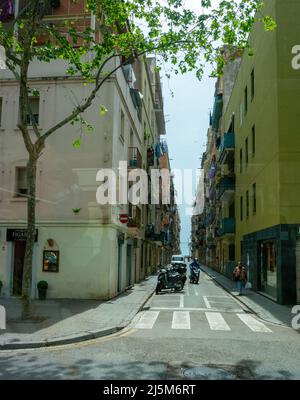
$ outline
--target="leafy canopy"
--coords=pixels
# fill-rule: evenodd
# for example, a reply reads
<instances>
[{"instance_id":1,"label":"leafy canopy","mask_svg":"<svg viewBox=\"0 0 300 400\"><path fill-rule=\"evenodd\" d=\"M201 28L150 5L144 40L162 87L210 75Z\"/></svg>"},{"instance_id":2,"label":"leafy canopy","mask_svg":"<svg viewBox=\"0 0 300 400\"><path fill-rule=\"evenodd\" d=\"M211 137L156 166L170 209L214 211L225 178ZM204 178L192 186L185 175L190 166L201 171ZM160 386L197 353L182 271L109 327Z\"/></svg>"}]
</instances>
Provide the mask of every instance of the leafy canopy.
<instances>
[{"instance_id":1,"label":"leafy canopy","mask_svg":"<svg viewBox=\"0 0 300 400\"><path fill-rule=\"evenodd\" d=\"M268 31L277 27L272 17L260 15L263 5L263 0L199 0L202 10L201 14L185 7L185 0L86 0L85 11L94 14L96 19L95 30L89 25L79 32L76 19L68 19L54 22L47 18L46 12L40 4L42 0L29 0L16 19L9 24L0 24L0 43L6 50L9 68L15 71L26 53L29 60L36 59L48 63L56 59L65 60L68 65L67 74L72 75L79 74L89 82L94 82L95 73L109 57L120 55L129 62L140 54L153 53L160 56L159 60L170 62L176 74L195 70L198 77L202 76L205 63L210 63L216 66L215 72L220 73L224 63L221 46L244 48L248 46L248 36L256 17L261 20ZM44 38L43 44L37 45L40 37ZM86 57L92 49L93 57Z\"/></svg>"}]
</instances>

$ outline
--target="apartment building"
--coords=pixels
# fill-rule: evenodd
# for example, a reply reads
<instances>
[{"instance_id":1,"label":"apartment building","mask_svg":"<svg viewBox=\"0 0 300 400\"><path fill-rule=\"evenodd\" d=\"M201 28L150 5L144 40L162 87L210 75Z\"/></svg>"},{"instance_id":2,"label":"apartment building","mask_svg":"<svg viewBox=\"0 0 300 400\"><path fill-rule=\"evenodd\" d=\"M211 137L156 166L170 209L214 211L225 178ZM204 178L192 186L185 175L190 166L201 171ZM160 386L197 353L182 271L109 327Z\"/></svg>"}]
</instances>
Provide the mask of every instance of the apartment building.
<instances>
[{"instance_id":1,"label":"apartment building","mask_svg":"<svg viewBox=\"0 0 300 400\"><path fill-rule=\"evenodd\" d=\"M255 54L251 58L246 52L242 57L236 78L227 105L222 105L219 122L221 129L220 139L216 135L217 149L217 161L221 169L220 182L217 189L217 195L227 204L222 206L222 216L217 234L225 239L224 245L220 245L215 266L230 278L234 262L241 260L249 271L249 279L253 289L281 304L294 304L300 301L300 260L299 256L300 242L300 207L299 203L300 187L299 173L300 167L300 142L299 135L300 117L298 102L300 91L300 67L297 62L297 53L295 49L299 42L300 29L297 19L300 12L300 2L292 0L274 0L265 2L264 15L270 15L276 20L277 28L274 32L265 32L261 23L255 25L249 40Z\"/></svg>"},{"instance_id":2,"label":"apartment building","mask_svg":"<svg viewBox=\"0 0 300 400\"><path fill-rule=\"evenodd\" d=\"M32 298L36 297L36 283L45 279L49 285L47 296L51 298L72 298L105 299L112 298L157 269L161 262L169 257L173 247L169 232L177 229L176 205L172 196L169 205L139 204L99 204L96 199L96 193L101 183L96 180L97 172L102 169L111 169L119 176L119 161L127 161L128 173L137 168L144 169L150 175L152 168L160 168L161 159L169 156L166 141L161 138L166 135L160 77L156 71L154 58L145 58L120 69L108 79L90 108L84 114L84 118L95 128L93 133L86 132L81 124L67 125L49 138L38 164L37 180L36 233L33 262ZM0 279L3 283L2 293L6 296L17 296L21 295L23 266L26 236L26 165L28 156L17 124L19 112L18 108L19 90L18 84L8 70L0 70L0 101L1 117L0 140L0 242ZM60 59L47 65L34 60L30 66L29 85L40 94L30 99L34 117L42 133L70 112L91 90L80 77L67 77L65 64ZM93 24L93 16L86 12L83 1L60 0L49 12L54 19L75 18L79 25ZM104 116L99 114L99 110L104 105L107 111ZM79 137L81 141L80 149L73 145ZM153 236L147 233L153 228ZM119 60L112 61L116 67Z\"/></svg>"}]
</instances>

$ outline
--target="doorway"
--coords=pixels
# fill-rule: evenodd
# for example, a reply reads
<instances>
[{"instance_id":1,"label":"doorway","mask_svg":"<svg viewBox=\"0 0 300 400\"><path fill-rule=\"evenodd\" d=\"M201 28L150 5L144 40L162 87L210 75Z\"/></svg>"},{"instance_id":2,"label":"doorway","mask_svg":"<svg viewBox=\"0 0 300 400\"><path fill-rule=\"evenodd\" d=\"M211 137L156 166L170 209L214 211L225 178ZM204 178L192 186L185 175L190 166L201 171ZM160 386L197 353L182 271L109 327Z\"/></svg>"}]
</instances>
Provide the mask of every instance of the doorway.
<instances>
[{"instance_id":1,"label":"doorway","mask_svg":"<svg viewBox=\"0 0 300 400\"><path fill-rule=\"evenodd\" d=\"M275 300L277 300L277 265L276 242L273 240L266 241L258 242L259 256L260 277L259 279L259 291L263 292L271 297Z\"/></svg>"},{"instance_id":2,"label":"doorway","mask_svg":"<svg viewBox=\"0 0 300 400\"><path fill-rule=\"evenodd\" d=\"M297 304L300 304L300 240L297 240L296 245L296 286Z\"/></svg>"},{"instance_id":3,"label":"doorway","mask_svg":"<svg viewBox=\"0 0 300 400\"><path fill-rule=\"evenodd\" d=\"M119 242L118 245L118 287L117 289L119 293L122 291L122 243Z\"/></svg>"},{"instance_id":4,"label":"doorway","mask_svg":"<svg viewBox=\"0 0 300 400\"><path fill-rule=\"evenodd\" d=\"M15 241L14 244L14 250L13 277L13 291L12 291L14 296L21 296L22 292L23 267L25 255L26 241Z\"/></svg>"},{"instance_id":5,"label":"doorway","mask_svg":"<svg viewBox=\"0 0 300 400\"><path fill-rule=\"evenodd\" d=\"M128 288L131 284L132 266L132 247L129 243L127 246L127 259L126 266L127 270L126 279L126 285Z\"/></svg>"}]
</instances>

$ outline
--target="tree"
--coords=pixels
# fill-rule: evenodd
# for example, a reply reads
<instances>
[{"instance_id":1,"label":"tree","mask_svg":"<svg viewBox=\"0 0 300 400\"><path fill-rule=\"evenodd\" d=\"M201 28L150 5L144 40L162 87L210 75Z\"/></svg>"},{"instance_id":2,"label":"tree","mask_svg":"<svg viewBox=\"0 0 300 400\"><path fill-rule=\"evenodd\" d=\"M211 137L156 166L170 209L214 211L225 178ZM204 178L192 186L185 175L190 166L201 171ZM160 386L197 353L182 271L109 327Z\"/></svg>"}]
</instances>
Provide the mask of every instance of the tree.
<instances>
[{"instance_id":1,"label":"tree","mask_svg":"<svg viewBox=\"0 0 300 400\"><path fill-rule=\"evenodd\" d=\"M216 8L212 8L212 0L200 0L204 11L201 15L183 7L184 0L85 0L85 11L92 14L96 20L95 28L86 27L80 33L76 26L76 20L67 20L62 23L50 23L46 17L49 13L49 5L55 6L55 0L26 0L10 21L1 16L0 35L0 43L5 49L7 66L18 82L20 94L19 101L20 118L18 126L21 132L28 153L27 172L28 193L27 198L27 238L24 263L22 296L23 302L23 318L30 316L30 297L32 278L32 261L35 231L36 181L37 162L46 144L47 139L66 125L77 121L93 129L83 117L84 111L89 107L107 79L123 66L148 53L154 53L163 61L170 61L176 74L194 70L200 79L202 75L204 65L208 62L216 66L215 73L220 74L225 62L220 45L226 45L230 48L246 49L248 36L255 19L262 19L267 29L272 29L275 25L270 17L255 16L256 12L262 8L262 0L221 0ZM31 62L38 60L43 63L50 63L57 59L61 59L68 63L67 74L71 76L81 76L91 88L90 93L70 114L43 133L39 130L31 109L29 95L36 94L29 85L28 70ZM34 135L29 134L28 126L31 121ZM73 145L79 147L81 142L77 140ZM99 113L105 113L106 109L102 106ZM111 60L117 61L109 68Z\"/></svg>"}]
</instances>

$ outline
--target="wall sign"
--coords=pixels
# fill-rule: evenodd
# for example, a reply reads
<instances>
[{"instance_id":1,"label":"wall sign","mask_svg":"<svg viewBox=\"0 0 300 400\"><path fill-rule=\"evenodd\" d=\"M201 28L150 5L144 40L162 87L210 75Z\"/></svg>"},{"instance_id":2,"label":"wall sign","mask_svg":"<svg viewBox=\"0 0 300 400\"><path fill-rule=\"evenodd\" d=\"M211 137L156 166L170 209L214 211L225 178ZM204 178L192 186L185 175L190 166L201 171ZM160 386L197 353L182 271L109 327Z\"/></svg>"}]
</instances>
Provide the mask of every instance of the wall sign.
<instances>
[{"instance_id":1,"label":"wall sign","mask_svg":"<svg viewBox=\"0 0 300 400\"><path fill-rule=\"evenodd\" d=\"M27 237L27 229L7 229L6 236L6 241L10 242L19 241L26 241ZM35 242L39 241L38 240L38 231L36 228L35 238Z\"/></svg>"}]
</instances>

